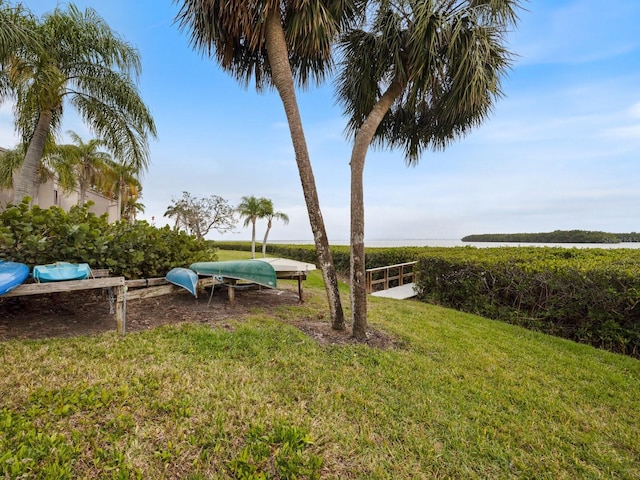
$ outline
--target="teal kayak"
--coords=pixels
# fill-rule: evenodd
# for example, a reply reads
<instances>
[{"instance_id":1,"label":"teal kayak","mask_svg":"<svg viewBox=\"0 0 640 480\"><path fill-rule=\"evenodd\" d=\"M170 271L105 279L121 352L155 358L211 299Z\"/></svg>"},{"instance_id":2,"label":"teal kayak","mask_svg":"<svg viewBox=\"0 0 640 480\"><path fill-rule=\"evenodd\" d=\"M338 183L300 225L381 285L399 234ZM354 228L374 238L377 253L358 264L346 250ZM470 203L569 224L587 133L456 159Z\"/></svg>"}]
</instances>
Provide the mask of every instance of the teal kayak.
<instances>
[{"instance_id":1,"label":"teal kayak","mask_svg":"<svg viewBox=\"0 0 640 480\"><path fill-rule=\"evenodd\" d=\"M0 260L0 295L7 293L11 290L22 284L28 277L29 273L29 267L25 264L16 262L4 261Z\"/></svg>"},{"instance_id":2,"label":"teal kayak","mask_svg":"<svg viewBox=\"0 0 640 480\"><path fill-rule=\"evenodd\" d=\"M198 262L193 264L188 267L199 275L208 276L220 276L226 278L238 280L256 284L271 288L276 288L276 272L272 265L268 263L256 260L240 260L236 261Z\"/></svg>"},{"instance_id":3,"label":"teal kayak","mask_svg":"<svg viewBox=\"0 0 640 480\"><path fill-rule=\"evenodd\" d=\"M80 280L88 278L91 272L89 265L85 263L76 264L65 262L57 262L53 264L35 266L33 270L33 277L36 281L44 283L45 282L63 281L74 280Z\"/></svg>"},{"instance_id":4,"label":"teal kayak","mask_svg":"<svg viewBox=\"0 0 640 480\"><path fill-rule=\"evenodd\" d=\"M181 267L177 267L172 269L166 274L165 279L171 283L186 289L197 298L197 287L198 275L191 269Z\"/></svg>"}]
</instances>

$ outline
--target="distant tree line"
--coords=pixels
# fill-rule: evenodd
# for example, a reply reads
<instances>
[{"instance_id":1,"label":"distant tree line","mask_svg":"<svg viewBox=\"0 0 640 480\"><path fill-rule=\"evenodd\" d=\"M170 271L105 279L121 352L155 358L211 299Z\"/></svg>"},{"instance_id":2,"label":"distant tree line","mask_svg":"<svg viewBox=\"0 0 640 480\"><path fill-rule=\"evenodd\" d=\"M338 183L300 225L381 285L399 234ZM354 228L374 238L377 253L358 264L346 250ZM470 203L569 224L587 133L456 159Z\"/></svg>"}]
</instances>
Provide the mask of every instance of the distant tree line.
<instances>
[{"instance_id":1,"label":"distant tree line","mask_svg":"<svg viewBox=\"0 0 640 480\"><path fill-rule=\"evenodd\" d=\"M598 243L609 244L625 242L640 242L640 233L633 232L629 233L610 233L599 231L571 230L556 230L552 232L540 233L521 233L499 234L479 234L469 235L462 238L462 242L512 242L535 243Z\"/></svg>"}]
</instances>

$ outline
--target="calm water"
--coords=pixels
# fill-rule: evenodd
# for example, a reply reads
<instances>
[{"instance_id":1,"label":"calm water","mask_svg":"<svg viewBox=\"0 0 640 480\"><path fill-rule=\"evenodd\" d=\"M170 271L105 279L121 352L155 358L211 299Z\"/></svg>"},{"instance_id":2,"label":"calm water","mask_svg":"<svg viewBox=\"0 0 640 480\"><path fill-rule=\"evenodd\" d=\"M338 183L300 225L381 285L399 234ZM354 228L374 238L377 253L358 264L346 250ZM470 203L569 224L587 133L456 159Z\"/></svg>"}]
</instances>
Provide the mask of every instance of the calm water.
<instances>
[{"instance_id":1,"label":"calm water","mask_svg":"<svg viewBox=\"0 0 640 480\"><path fill-rule=\"evenodd\" d=\"M640 249L640 242L611 244L579 243L524 243L496 242L465 242L455 239L408 239L404 240L373 240L364 242L366 247L422 247L426 246L433 247L449 247L472 246L480 248L511 247L527 246L546 247L581 248L602 248L606 249L617 248L623 248ZM292 244L309 245L313 244L313 240L270 240L269 243L284 244ZM339 241L331 241L331 245L349 245L349 240L341 240Z\"/></svg>"}]
</instances>

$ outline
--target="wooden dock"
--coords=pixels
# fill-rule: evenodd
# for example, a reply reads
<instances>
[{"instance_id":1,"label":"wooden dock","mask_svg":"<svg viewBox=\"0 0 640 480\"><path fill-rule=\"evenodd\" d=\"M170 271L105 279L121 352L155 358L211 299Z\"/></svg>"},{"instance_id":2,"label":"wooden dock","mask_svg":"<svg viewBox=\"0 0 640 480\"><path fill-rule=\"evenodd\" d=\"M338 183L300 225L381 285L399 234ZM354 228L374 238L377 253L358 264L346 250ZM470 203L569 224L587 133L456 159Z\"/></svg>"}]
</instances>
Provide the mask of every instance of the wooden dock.
<instances>
[{"instance_id":1,"label":"wooden dock","mask_svg":"<svg viewBox=\"0 0 640 480\"><path fill-rule=\"evenodd\" d=\"M385 298L400 299L400 300L414 297L416 294L414 287L416 285L413 283L410 283L399 286L393 287L385 290L380 290L376 292L371 293L372 296Z\"/></svg>"},{"instance_id":2,"label":"wooden dock","mask_svg":"<svg viewBox=\"0 0 640 480\"><path fill-rule=\"evenodd\" d=\"M379 267L366 270L366 278L367 292L373 296L398 299L405 299L417 296L414 288L415 274L414 268L418 261L414 261L382 267Z\"/></svg>"}]
</instances>

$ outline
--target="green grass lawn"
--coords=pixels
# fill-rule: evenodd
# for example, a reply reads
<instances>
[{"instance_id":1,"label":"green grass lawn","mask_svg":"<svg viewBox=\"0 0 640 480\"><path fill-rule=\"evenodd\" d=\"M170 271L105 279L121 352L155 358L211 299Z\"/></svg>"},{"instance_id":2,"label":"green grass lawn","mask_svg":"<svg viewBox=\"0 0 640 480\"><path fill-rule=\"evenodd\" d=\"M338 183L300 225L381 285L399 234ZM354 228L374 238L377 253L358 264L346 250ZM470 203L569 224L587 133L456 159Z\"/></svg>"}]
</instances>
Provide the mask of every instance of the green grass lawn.
<instances>
[{"instance_id":1,"label":"green grass lawn","mask_svg":"<svg viewBox=\"0 0 640 480\"><path fill-rule=\"evenodd\" d=\"M298 318L323 318L328 308L318 272L305 283L306 304L257 313L247 321L227 322L218 326L200 325L171 326L120 337L115 332L98 336L38 341L11 341L0 343L0 477L13 478L353 478L382 479L447 478L640 479L640 361L471 315L416 302L370 298L369 323L397 339L394 349L380 350L361 345L321 346L289 323Z\"/></svg>"}]
</instances>

